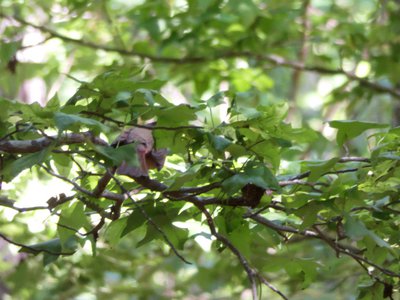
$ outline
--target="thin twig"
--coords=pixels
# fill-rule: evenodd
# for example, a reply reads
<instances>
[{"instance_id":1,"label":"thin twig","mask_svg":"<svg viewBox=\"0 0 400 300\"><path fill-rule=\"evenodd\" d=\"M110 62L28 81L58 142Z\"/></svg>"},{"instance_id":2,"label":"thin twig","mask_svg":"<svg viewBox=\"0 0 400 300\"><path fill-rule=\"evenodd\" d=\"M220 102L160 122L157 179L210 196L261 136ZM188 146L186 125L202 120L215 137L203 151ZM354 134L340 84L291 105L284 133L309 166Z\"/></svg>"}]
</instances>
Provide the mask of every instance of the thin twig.
<instances>
[{"instance_id":1,"label":"thin twig","mask_svg":"<svg viewBox=\"0 0 400 300\"><path fill-rule=\"evenodd\" d=\"M343 248L343 244L337 243L333 241L328 237L327 237L316 225L312 227L317 231L318 235L319 238L327 242L327 244L331 247L336 251L351 257L357 261L360 261L365 263L377 269L386 275L391 277L395 277L400 278L400 274L387 269L376 264L370 261L364 257L352 252L347 248Z\"/></svg>"},{"instance_id":2,"label":"thin twig","mask_svg":"<svg viewBox=\"0 0 400 300\"><path fill-rule=\"evenodd\" d=\"M35 47L39 46L44 44L52 38L50 35L49 37L47 37L43 40L35 44L25 45L27 46L22 46L18 49L21 50L22 50Z\"/></svg>"},{"instance_id":3,"label":"thin twig","mask_svg":"<svg viewBox=\"0 0 400 300\"><path fill-rule=\"evenodd\" d=\"M209 227L212 235L218 240L225 246L230 249L231 252L237 257L244 268L247 274L248 278L250 282L252 294L253 299L258 299L257 290L256 275L257 273L250 266L247 260L237 248L224 236L218 233L215 226L213 219L211 215L205 207L201 205L196 205L206 218Z\"/></svg>"},{"instance_id":4,"label":"thin twig","mask_svg":"<svg viewBox=\"0 0 400 300\"><path fill-rule=\"evenodd\" d=\"M307 237L316 238L324 241L338 253L341 253L351 257L356 260L367 264L377 269L386 275L391 277L395 277L400 278L400 274L394 272L376 264L372 262L364 257L359 255L362 251L351 246L340 243L326 235L316 226L313 227L315 231L306 230L302 231L292 227L278 224L268 220L261 216L252 214L250 210L248 213L243 216L246 218L250 218L261 224L266 226L279 232L289 232L302 235Z\"/></svg>"},{"instance_id":5,"label":"thin twig","mask_svg":"<svg viewBox=\"0 0 400 300\"><path fill-rule=\"evenodd\" d=\"M72 180L69 179L52 171L48 168L42 165L40 166L50 175L60 179L71 184L78 191L82 193L91 197L97 198L101 198L101 197L114 201L122 201L126 199L124 195L119 194L110 192L108 191L104 191L99 195L95 195L93 192L86 189L82 187L78 184Z\"/></svg>"},{"instance_id":6,"label":"thin twig","mask_svg":"<svg viewBox=\"0 0 400 300\"><path fill-rule=\"evenodd\" d=\"M30 211L39 210L49 209L49 207L47 206L37 206L21 208L13 205L17 202L16 201L8 198L9 197L4 196L0 196L0 206L10 208L19 212L26 212Z\"/></svg>"},{"instance_id":7,"label":"thin twig","mask_svg":"<svg viewBox=\"0 0 400 300\"><path fill-rule=\"evenodd\" d=\"M271 284L262 276L258 272L252 268L247 260L239 250L224 236L218 233L212 217L208 211L203 205L197 204L198 209L202 212L206 219L212 235L231 251L239 260L246 272L251 286L252 295L253 299L258 299L257 290L256 279L258 278L267 286L273 291L279 295L284 299L289 299L285 295Z\"/></svg>"},{"instance_id":8,"label":"thin twig","mask_svg":"<svg viewBox=\"0 0 400 300\"><path fill-rule=\"evenodd\" d=\"M318 236L316 232L310 230L306 230L302 231L290 226L282 225L271 221L259 215L255 215L250 209L246 214L243 215L244 218L250 218L258 223L270 228L276 230L276 231L293 233L298 234L309 237L316 237Z\"/></svg>"},{"instance_id":9,"label":"thin twig","mask_svg":"<svg viewBox=\"0 0 400 300\"><path fill-rule=\"evenodd\" d=\"M338 162L340 163L355 162L362 162L369 163L372 161L368 158L360 157L353 157L349 156L351 157L344 157L340 158Z\"/></svg>"},{"instance_id":10,"label":"thin twig","mask_svg":"<svg viewBox=\"0 0 400 300\"><path fill-rule=\"evenodd\" d=\"M325 187L329 186L329 184L322 182L310 182L304 181L297 179L293 179L295 180L283 180L278 182L278 184L282 187L290 185L304 185L312 187L319 186L325 186Z\"/></svg>"},{"instance_id":11,"label":"thin twig","mask_svg":"<svg viewBox=\"0 0 400 300\"><path fill-rule=\"evenodd\" d=\"M0 237L2 238L9 243L20 247L25 248L35 253L45 252L45 253L53 255L62 255L67 256L72 255L76 252L56 252L50 251L46 249L38 249L32 246L29 246L12 240L6 236L4 234L0 233Z\"/></svg>"},{"instance_id":12,"label":"thin twig","mask_svg":"<svg viewBox=\"0 0 400 300\"><path fill-rule=\"evenodd\" d=\"M172 127L166 126L160 126L148 125L138 124L131 122L132 123L127 123L120 121L116 120L112 118L96 112L88 111L83 111L80 113L87 115L96 116L105 120L112 122L121 127L122 126L131 126L135 127L148 129L153 130L161 130L172 131L190 129L204 129L204 127L200 126L191 125L185 126L176 126Z\"/></svg>"},{"instance_id":13,"label":"thin twig","mask_svg":"<svg viewBox=\"0 0 400 300\"><path fill-rule=\"evenodd\" d=\"M184 258L178 251L165 233L155 222L144 209L141 205L138 205L132 197L129 192L122 184L114 175L114 174L109 173L109 174L113 179L119 187L124 195L127 195L137 210L138 209L141 213L146 219L153 227L157 231L160 233L164 240L170 247L177 257L181 259L184 262L188 264L192 264Z\"/></svg>"},{"instance_id":14,"label":"thin twig","mask_svg":"<svg viewBox=\"0 0 400 300\"><path fill-rule=\"evenodd\" d=\"M371 162L369 158L359 157L343 157L338 160L338 163L357 162L362 162L369 163ZM321 176L334 174L338 174L358 171L361 168L367 168L371 166L367 165L363 165L363 166L359 168L355 168L345 169L334 171L330 171L323 174ZM293 176L288 179L290 181L303 179L309 177L311 173L311 171L306 171L304 172Z\"/></svg>"},{"instance_id":15,"label":"thin twig","mask_svg":"<svg viewBox=\"0 0 400 300\"><path fill-rule=\"evenodd\" d=\"M268 281L265 277L258 273L257 274L257 278L265 285L273 291L282 297L283 299L287 300L290 298L287 298L284 294Z\"/></svg>"}]
</instances>

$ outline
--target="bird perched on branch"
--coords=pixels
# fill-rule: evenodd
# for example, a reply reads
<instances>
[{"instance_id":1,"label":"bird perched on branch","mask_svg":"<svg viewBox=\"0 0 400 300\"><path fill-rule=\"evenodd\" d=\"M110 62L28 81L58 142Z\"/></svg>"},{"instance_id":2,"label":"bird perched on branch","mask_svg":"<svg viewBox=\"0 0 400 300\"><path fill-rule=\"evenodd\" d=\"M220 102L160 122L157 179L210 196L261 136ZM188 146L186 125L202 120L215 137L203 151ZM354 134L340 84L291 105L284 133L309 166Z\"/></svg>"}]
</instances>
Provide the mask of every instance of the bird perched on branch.
<instances>
[{"instance_id":1,"label":"bird perched on branch","mask_svg":"<svg viewBox=\"0 0 400 300\"><path fill-rule=\"evenodd\" d=\"M139 167L133 167L124 162L117 169L117 174L126 175L132 177L148 176L148 169L154 169L161 170L164 164L167 153L167 149L162 149L156 150L154 147L154 140L152 130L147 128L132 127L124 131L110 146L116 147L132 143L136 143L136 150L139 163Z\"/></svg>"},{"instance_id":2,"label":"bird perched on branch","mask_svg":"<svg viewBox=\"0 0 400 300\"><path fill-rule=\"evenodd\" d=\"M164 164L167 153L167 149L162 149L156 150L154 147L154 139L152 134L152 130L148 128L132 127L122 132L111 145L113 147L117 147L128 144L136 143L136 150L139 166L132 166L124 161L121 165L109 169L102 177L93 191L93 196L97 197L102 193L115 172L121 175L125 175L135 179L142 177L148 177L148 173L149 169L154 169L161 170ZM154 126L156 124L150 124L150 126Z\"/></svg>"}]
</instances>

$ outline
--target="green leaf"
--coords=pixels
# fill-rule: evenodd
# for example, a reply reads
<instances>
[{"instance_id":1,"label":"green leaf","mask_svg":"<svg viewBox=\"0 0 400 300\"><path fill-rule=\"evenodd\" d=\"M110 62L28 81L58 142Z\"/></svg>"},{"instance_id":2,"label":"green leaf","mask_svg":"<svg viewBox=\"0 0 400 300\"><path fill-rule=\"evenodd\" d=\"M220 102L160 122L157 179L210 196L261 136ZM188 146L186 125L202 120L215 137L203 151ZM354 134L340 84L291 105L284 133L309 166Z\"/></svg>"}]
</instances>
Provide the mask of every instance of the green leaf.
<instances>
[{"instance_id":1,"label":"green leaf","mask_svg":"<svg viewBox=\"0 0 400 300\"><path fill-rule=\"evenodd\" d=\"M117 245L120 240L122 236L122 234L126 227L128 218L124 217L114 221L110 223L110 224L107 228L105 234L105 238L111 246L113 246Z\"/></svg>"},{"instance_id":2,"label":"green leaf","mask_svg":"<svg viewBox=\"0 0 400 300\"><path fill-rule=\"evenodd\" d=\"M229 195L233 195L234 193L238 191L247 184L248 184L250 180L247 175L243 174L236 174L223 181L222 186L223 190Z\"/></svg>"},{"instance_id":3,"label":"green leaf","mask_svg":"<svg viewBox=\"0 0 400 300\"><path fill-rule=\"evenodd\" d=\"M0 64L3 66L5 66L9 61L16 53L21 46L21 41L13 42L5 43L7 42L2 41L0 48Z\"/></svg>"},{"instance_id":4,"label":"green leaf","mask_svg":"<svg viewBox=\"0 0 400 300\"><path fill-rule=\"evenodd\" d=\"M59 153L57 154L52 156L53 161L57 170L60 175L67 176L69 175L71 170L72 164L72 162L70 158L71 157L66 154Z\"/></svg>"},{"instance_id":5,"label":"green leaf","mask_svg":"<svg viewBox=\"0 0 400 300\"><path fill-rule=\"evenodd\" d=\"M238 158L238 157L246 155L248 151L247 150L246 148L241 145L240 145L236 143L230 143L225 149L225 151L229 152L233 157Z\"/></svg>"},{"instance_id":6,"label":"green leaf","mask_svg":"<svg viewBox=\"0 0 400 300\"><path fill-rule=\"evenodd\" d=\"M36 244L30 245L29 244L29 248L23 247L21 248L20 252L24 252L36 254L42 252L43 252L43 265L45 266L52 263L56 261L60 255L61 251L62 253L62 248L60 239L53 239L48 241ZM71 245L73 244L69 244L73 250L69 251L69 253L73 253L76 248Z\"/></svg>"},{"instance_id":7,"label":"green leaf","mask_svg":"<svg viewBox=\"0 0 400 300\"><path fill-rule=\"evenodd\" d=\"M76 232L82 228L88 231L91 227L90 223L86 216L83 203L78 201L73 203L69 206L64 206L61 210L61 215L58 224L57 230L63 250L71 250L70 246L74 246L74 243L76 243L76 237L75 239Z\"/></svg>"},{"instance_id":8,"label":"green leaf","mask_svg":"<svg viewBox=\"0 0 400 300\"><path fill-rule=\"evenodd\" d=\"M280 187L278 182L276 178L265 164L258 162L250 161L252 162L247 163L246 167L244 169L245 174L250 178L250 182L248 183L252 183L266 189L271 188L280 191Z\"/></svg>"},{"instance_id":9,"label":"green leaf","mask_svg":"<svg viewBox=\"0 0 400 300\"><path fill-rule=\"evenodd\" d=\"M58 259L59 255L55 255L44 252L43 257L43 265L46 266L54 262Z\"/></svg>"},{"instance_id":10,"label":"green leaf","mask_svg":"<svg viewBox=\"0 0 400 300\"><path fill-rule=\"evenodd\" d=\"M175 126L184 125L188 125L189 121L197 120L196 112L200 109L196 109L188 105L180 104L182 105L175 106L161 110L157 113L158 117L158 121L157 124L165 126L166 124Z\"/></svg>"},{"instance_id":11,"label":"green leaf","mask_svg":"<svg viewBox=\"0 0 400 300\"><path fill-rule=\"evenodd\" d=\"M238 191L247 184L253 184L265 189L274 189L280 191L281 189L278 182L272 172L267 168L265 164L260 163L256 162L249 162L245 167L243 173L236 174L231 177L227 179L222 183L222 187L225 192L229 195L231 195Z\"/></svg>"},{"instance_id":12,"label":"green leaf","mask_svg":"<svg viewBox=\"0 0 400 300\"><path fill-rule=\"evenodd\" d=\"M212 147L219 153L224 152L225 149L230 146L232 142L224 137L211 134L212 133L207 133L207 136L209 140Z\"/></svg>"},{"instance_id":13,"label":"green leaf","mask_svg":"<svg viewBox=\"0 0 400 300\"><path fill-rule=\"evenodd\" d=\"M248 224L242 224L241 226L236 228L231 232L229 234L229 238L236 248L246 257L250 256L251 254L251 238L252 238L250 229L249 228Z\"/></svg>"},{"instance_id":14,"label":"green leaf","mask_svg":"<svg viewBox=\"0 0 400 300\"><path fill-rule=\"evenodd\" d=\"M306 162L307 167L306 167L310 172L310 174L308 178L308 181L315 181L321 177L321 176L329 171L336 165L339 160L339 158L332 158L332 159L325 161L310 161Z\"/></svg>"},{"instance_id":15,"label":"green leaf","mask_svg":"<svg viewBox=\"0 0 400 300\"><path fill-rule=\"evenodd\" d=\"M79 115L73 115L60 112L55 112L54 117L55 123L59 131L63 131L67 129L70 130L78 130L82 126L80 125L85 125L89 127L90 128L95 128L100 130L104 132L108 130L108 127L96 120L91 119L78 116Z\"/></svg>"},{"instance_id":16,"label":"green leaf","mask_svg":"<svg viewBox=\"0 0 400 300\"><path fill-rule=\"evenodd\" d=\"M29 248L23 246L20 250L20 252L25 252L35 254L43 252L43 265L45 266L56 261L62 252L62 248L60 239L53 239L51 240L36 244L30 245L29 244ZM67 243L68 249L69 251L66 253L73 253L76 249L77 242L75 238Z\"/></svg>"},{"instance_id":17,"label":"green leaf","mask_svg":"<svg viewBox=\"0 0 400 300\"><path fill-rule=\"evenodd\" d=\"M228 2L228 6L232 11L234 13L240 18L240 24L243 24L246 28L250 26L255 20L260 11L252 0L232 0Z\"/></svg>"},{"instance_id":18,"label":"green leaf","mask_svg":"<svg viewBox=\"0 0 400 300\"><path fill-rule=\"evenodd\" d=\"M207 100L207 105L210 107L214 107L224 103L225 92L219 92L218 93L214 95Z\"/></svg>"},{"instance_id":19,"label":"green leaf","mask_svg":"<svg viewBox=\"0 0 400 300\"><path fill-rule=\"evenodd\" d=\"M174 207L162 205L155 207L149 205L145 208L148 215L160 229L164 232L168 239L173 245L179 249L182 249L183 245L187 241L188 232L186 229L178 228L171 223L175 220L178 215L181 206ZM149 223L139 210L135 215L132 216L131 222L128 227L125 231L127 232L134 229L139 227L143 224L146 224L147 226L146 234L142 240L138 242L137 247L140 247L150 242L155 239L165 241L159 230L155 228L154 224Z\"/></svg>"},{"instance_id":20,"label":"green leaf","mask_svg":"<svg viewBox=\"0 0 400 300\"><path fill-rule=\"evenodd\" d=\"M176 176L174 180L170 185L168 189L169 190L175 190L179 189L186 183L191 181L198 176L198 172L200 168L200 166L194 166L187 171L187 172L180 174L178 175L180 176Z\"/></svg>"},{"instance_id":21,"label":"green leaf","mask_svg":"<svg viewBox=\"0 0 400 300\"><path fill-rule=\"evenodd\" d=\"M21 110L23 114L27 116L28 115L34 117L38 117L42 119L53 119L55 114L59 109L60 108L60 104L57 96L55 96L47 102L45 107L42 107L39 103L35 102L31 104L25 104L21 106ZM54 125L49 123L49 120L46 120L47 125Z\"/></svg>"},{"instance_id":22,"label":"green leaf","mask_svg":"<svg viewBox=\"0 0 400 300\"><path fill-rule=\"evenodd\" d=\"M123 237L132 231L142 226L147 224L147 220L143 213L140 209L135 209L129 216L127 219L126 225L122 232L121 237Z\"/></svg>"},{"instance_id":23,"label":"green leaf","mask_svg":"<svg viewBox=\"0 0 400 300\"><path fill-rule=\"evenodd\" d=\"M346 222L345 222L344 226L346 233L351 239L355 240L359 240L366 236L368 236L373 239L378 246L382 247L391 248L389 244L382 239L373 232L367 229L366 227L361 221L354 218L347 214L345 217Z\"/></svg>"},{"instance_id":24,"label":"green leaf","mask_svg":"<svg viewBox=\"0 0 400 300\"><path fill-rule=\"evenodd\" d=\"M300 229L303 230L310 227L317 219L317 214L320 210L325 209L326 209L327 204L323 202L319 202L313 201L306 204L295 211L295 214L302 218L303 220L302 225L301 223Z\"/></svg>"},{"instance_id":25,"label":"green leaf","mask_svg":"<svg viewBox=\"0 0 400 300\"><path fill-rule=\"evenodd\" d=\"M364 236L368 235L368 230L363 223L354 218L349 215L346 217L346 221L344 226L346 233L351 239L355 240L359 240L363 238Z\"/></svg>"},{"instance_id":26,"label":"green leaf","mask_svg":"<svg viewBox=\"0 0 400 300\"><path fill-rule=\"evenodd\" d=\"M130 67L123 66L125 67L117 67L110 69L103 73L97 76L89 85L90 89L96 90L100 90L102 94L110 95L114 95L122 91L131 92L135 92L140 89L155 90L159 90L166 82L157 79L153 80L143 80L142 75L143 67L136 67L128 66ZM135 102L135 104L139 104L141 102Z\"/></svg>"},{"instance_id":27,"label":"green leaf","mask_svg":"<svg viewBox=\"0 0 400 300\"><path fill-rule=\"evenodd\" d=\"M188 238L188 231L187 229L179 228L175 226L171 225L171 226L164 227L165 232L168 238L171 242L178 250L182 250L184 249L184 245Z\"/></svg>"},{"instance_id":28,"label":"green leaf","mask_svg":"<svg viewBox=\"0 0 400 300\"><path fill-rule=\"evenodd\" d=\"M160 238L160 234L150 223L147 227L146 233L142 240L139 241L136 246L139 248L140 247L154 240L155 239Z\"/></svg>"},{"instance_id":29,"label":"green leaf","mask_svg":"<svg viewBox=\"0 0 400 300\"><path fill-rule=\"evenodd\" d=\"M3 170L1 170L1 174L3 174L4 178L3 178L5 182L9 182L10 181L14 178L21 172L26 169L30 168L35 165L42 163L47 157L49 153L49 149L44 149L44 150L34 153L24 155L16 160L5 166Z\"/></svg>"},{"instance_id":30,"label":"green leaf","mask_svg":"<svg viewBox=\"0 0 400 300\"><path fill-rule=\"evenodd\" d=\"M17 105L14 102L8 99L4 98L0 96L0 108L1 106L0 115L0 122L5 122L10 116L9 109L13 108Z\"/></svg>"},{"instance_id":31,"label":"green leaf","mask_svg":"<svg viewBox=\"0 0 400 300\"><path fill-rule=\"evenodd\" d=\"M392 160L400 161L400 155L397 155L391 152L382 152L384 153L380 153L377 158L380 158Z\"/></svg>"},{"instance_id":32,"label":"green leaf","mask_svg":"<svg viewBox=\"0 0 400 300\"><path fill-rule=\"evenodd\" d=\"M329 124L332 128L338 129L337 137L336 139L339 146L341 146L348 140L357 137L365 131L369 129L385 128L389 126L388 124L377 123L348 120L342 120L338 121L330 121Z\"/></svg>"},{"instance_id":33,"label":"green leaf","mask_svg":"<svg viewBox=\"0 0 400 300\"><path fill-rule=\"evenodd\" d=\"M119 166L123 162L127 163L130 166L135 167L139 166L135 142L130 144L124 145L114 148L109 146L105 146L93 145L93 149L102 156L112 162L111 165L115 166Z\"/></svg>"},{"instance_id":34,"label":"green leaf","mask_svg":"<svg viewBox=\"0 0 400 300\"><path fill-rule=\"evenodd\" d=\"M304 275L303 279L302 288L304 289L310 286L315 280L318 274L317 270L320 267L318 263L311 259L305 260L307 259L300 259L296 262L301 266L302 272Z\"/></svg>"}]
</instances>

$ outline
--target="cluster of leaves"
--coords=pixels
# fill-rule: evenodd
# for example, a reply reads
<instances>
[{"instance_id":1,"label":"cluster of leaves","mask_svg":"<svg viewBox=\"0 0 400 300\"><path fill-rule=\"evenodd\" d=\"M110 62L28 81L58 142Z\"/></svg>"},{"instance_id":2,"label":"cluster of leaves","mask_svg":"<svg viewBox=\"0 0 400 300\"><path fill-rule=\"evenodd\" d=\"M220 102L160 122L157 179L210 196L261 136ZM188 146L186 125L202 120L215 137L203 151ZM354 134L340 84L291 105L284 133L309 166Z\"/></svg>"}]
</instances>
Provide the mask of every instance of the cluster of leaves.
<instances>
[{"instance_id":1,"label":"cluster of leaves","mask_svg":"<svg viewBox=\"0 0 400 300\"><path fill-rule=\"evenodd\" d=\"M143 236L130 246L141 247L155 240L163 242L183 259L191 261L193 257L186 245L193 244L198 236L206 234L203 228L197 231L181 224L196 223L199 229L208 221L212 234L216 235L218 248L237 251L253 266L260 266L257 272L264 272L270 276L284 272L287 278L304 288L318 279L318 275L327 272L322 257L297 253L295 240L297 235L324 242L340 255L348 255L369 271L361 278L370 282L364 289L382 295L386 292L390 294L398 279L397 250L398 233L396 229L398 197L398 128L370 136L378 141L369 158L336 157L325 161L294 161L288 170L279 164L291 157L295 145L314 141L318 135L310 129L295 129L283 122L286 110L284 104L252 105L254 95L250 93L220 93L195 105L173 105L157 92L162 83L156 80L145 80L140 72L119 68L113 68L95 78L92 82L82 84L75 95L62 107L54 97L44 109L37 104L27 105L1 100L4 113L2 119L3 137L0 147L4 152L2 172L3 182L9 182L26 169L56 177L71 184L71 194L49 199L48 206L52 215L58 216L53 239L43 243L22 246L22 250L32 253L43 253L45 266L63 255L72 255L88 242L92 244L92 254L120 244L121 238L139 233ZM160 172L152 173L150 178L116 178L100 196L92 194L102 173L128 159L136 164L135 143L114 149L108 145L125 126L140 126L138 119L142 124L152 120L158 120L153 130L157 147L169 148L170 154L166 167ZM352 121L332 121L331 126L338 129L337 140L340 145L369 129L387 127L383 124ZM213 111L228 101L227 121L215 126L212 121ZM88 131L93 136L71 143L66 141L67 135L78 135ZM50 143L34 148L39 139L47 139ZM299 174L288 174L289 169L301 171ZM245 278L239 273L243 285L247 286ZM102 136L104 141L95 140L94 136ZM100 247L99 238L107 244Z\"/></svg>"},{"instance_id":2,"label":"cluster of leaves","mask_svg":"<svg viewBox=\"0 0 400 300\"><path fill-rule=\"evenodd\" d=\"M398 52L399 4L395 1L286 1L241 0L129 1L34 0L29 3L3 0L0 5L0 67L5 75L0 77L0 207L0 236L11 246L4 248L5 256L14 259L0 262L0 266L7 274L3 280L11 296L21 299L73 298L77 296L126 299L134 295L140 298L183 299L187 296L237 298L256 297L303 299L335 299L356 296L360 299L392 299L399 288L399 140L400 130L387 124L399 125ZM124 162L133 167L138 166L135 143L115 148L110 145L124 129L132 125L152 129L156 149L168 148L169 152L164 169L150 172L150 177L128 177L113 174L110 170ZM21 207L18 200L33 178L52 186L59 182L67 183L68 189L58 191L41 206ZM40 78L49 89L47 106L21 104L11 99L24 98L38 88L29 89L24 85L31 78ZM37 218L46 222L42 229L32 229L31 225L41 223ZM336 143L328 132L336 129ZM22 251L17 256L12 244ZM322 120L340 119L324 124ZM99 190L99 182L107 185Z\"/></svg>"}]
</instances>

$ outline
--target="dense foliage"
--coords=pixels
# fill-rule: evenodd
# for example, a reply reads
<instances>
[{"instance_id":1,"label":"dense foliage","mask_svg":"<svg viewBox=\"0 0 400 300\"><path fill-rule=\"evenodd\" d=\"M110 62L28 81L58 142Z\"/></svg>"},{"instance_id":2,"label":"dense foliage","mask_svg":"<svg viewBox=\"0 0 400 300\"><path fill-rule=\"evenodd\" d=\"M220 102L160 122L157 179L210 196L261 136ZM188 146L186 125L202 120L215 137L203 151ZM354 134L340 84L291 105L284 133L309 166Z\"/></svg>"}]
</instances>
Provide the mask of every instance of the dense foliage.
<instances>
[{"instance_id":1,"label":"dense foliage","mask_svg":"<svg viewBox=\"0 0 400 300\"><path fill-rule=\"evenodd\" d=\"M398 88L400 8L399 1L357 0L330 1L244 0L99 1L64 0L4 1L0 1L0 170L0 249L2 253L0 295L18 299L83 299L292 299L395 299L399 288L400 140L400 92ZM132 127L144 129L129 142L121 141L121 133ZM152 154L158 166L138 174Z\"/></svg>"}]
</instances>

